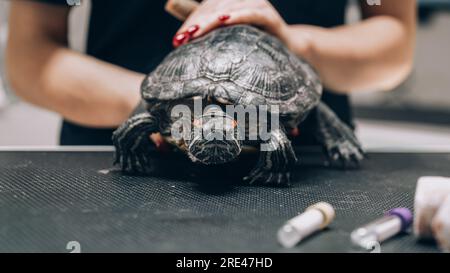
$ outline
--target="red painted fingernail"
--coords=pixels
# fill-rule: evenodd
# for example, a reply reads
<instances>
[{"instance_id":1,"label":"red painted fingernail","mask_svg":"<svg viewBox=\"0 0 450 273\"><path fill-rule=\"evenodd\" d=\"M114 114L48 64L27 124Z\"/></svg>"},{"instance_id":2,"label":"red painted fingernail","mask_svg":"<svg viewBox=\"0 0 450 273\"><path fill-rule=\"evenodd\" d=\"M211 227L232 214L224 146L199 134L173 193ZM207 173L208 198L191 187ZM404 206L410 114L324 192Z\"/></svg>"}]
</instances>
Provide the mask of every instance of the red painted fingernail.
<instances>
[{"instance_id":1,"label":"red painted fingernail","mask_svg":"<svg viewBox=\"0 0 450 273\"><path fill-rule=\"evenodd\" d=\"M192 25L194 26L190 26L187 30L187 33L190 35L192 35L196 33L199 29L199 26L197 25Z\"/></svg>"},{"instance_id":2,"label":"red painted fingernail","mask_svg":"<svg viewBox=\"0 0 450 273\"><path fill-rule=\"evenodd\" d=\"M224 22L228 20L229 18L230 20L230 15L222 15L217 18L222 22Z\"/></svg>"},{"instance_id":3,"label":"red painted fingernail","mask_svg":"<svg viewBox=\"0 0 450 273\"><path fill-rule=\"evenodd\" d=\"M173 42L173 46L176 47L180 46L184 41L187 37L186 33L182 33L178 34L174 37Z\"/></svg>"},{"instance_id":4,"label":"red painted fingernail","mask_svg":"<svg viewBox=\"0 0 450 273\"><path fill-rule=\"evenodd\" d=\"M182 41L182 45L186 44L190 41L191 41L193 35L187 31L184 33L186 34L186 38Z\"/></svg>"}]
</instances>

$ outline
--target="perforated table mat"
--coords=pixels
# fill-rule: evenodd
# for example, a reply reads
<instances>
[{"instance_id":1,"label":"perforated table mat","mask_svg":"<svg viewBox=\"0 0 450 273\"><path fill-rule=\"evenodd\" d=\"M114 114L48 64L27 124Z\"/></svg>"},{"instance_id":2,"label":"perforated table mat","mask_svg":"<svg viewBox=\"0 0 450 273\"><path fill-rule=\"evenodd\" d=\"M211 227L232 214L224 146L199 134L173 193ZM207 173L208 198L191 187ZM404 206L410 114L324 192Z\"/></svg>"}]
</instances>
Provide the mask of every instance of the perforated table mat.
<instances>
[{"instance_id":1,"label":"perforated table mat","mask_svg":"<svg viewBox=\"0 0 450 273\"><path fill-rule=\"evenodd\" d=\"M450 154L372 153L359 170L344 171L325 168L314 163L314 154L303 154L305 166L295 169L292 186L282 188L262 186L249 186L241 183L239 177L252 163L252 159L244 159L240 163L221 168L196 170L195 176L189 175L195 168L182 161L167 157L158 159L160 171L154 176L130 176L111 170L112 152L0 152L0 252L68 252L65 247L70 240L80 242L82 252L302 252L368 252L350 245L349 233L358 226L379 217L390 208L404 206L412 208L416 181L422 175L437 175L450 176ZM284 249L277 243L276 232L283 223L317 201L327 201L335 207L337 216L329 229L313 236L292 249ZM417 242L413 235L402 235L381 244L381 252L434 252L438 250L433 243Z\"/></svg>"}]
</instances>

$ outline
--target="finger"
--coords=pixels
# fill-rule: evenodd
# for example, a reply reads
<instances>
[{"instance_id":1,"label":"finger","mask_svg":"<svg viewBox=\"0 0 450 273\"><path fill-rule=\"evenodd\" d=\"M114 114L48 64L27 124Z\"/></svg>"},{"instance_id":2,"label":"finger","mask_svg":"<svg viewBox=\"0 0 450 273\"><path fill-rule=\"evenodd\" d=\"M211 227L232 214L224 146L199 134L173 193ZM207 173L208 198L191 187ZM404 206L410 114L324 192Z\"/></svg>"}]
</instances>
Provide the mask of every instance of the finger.
<instances>
[{"instance_id":1,"label":"finger","mask_svg":"<svg viewBox=\"0 0 450 273\"><path fill-rule=\"evenodd\" d=\"M231 13L230 18L222 23L225 25L244 24L248 24L256 26L261 28L267 31L272 34L276 35L279 27L276 22L280 20L273 20L274 14L269 12L265 9L242 9Z\"/></svg>"},{"instance_id":2,"label":"finger","mask_svg":"<svg viewBox=\"0 0 450 273\"><path fill-rule=\"evenodd\" d=\"M193 35L200 29L199 25L193 25L189 27L188 27L186 31L180 33L174 36L173 41L172 43L175 48L179 46L187 43L191 40Z\"/></svg>"},{"instance_id":3,"label":"finger","mask_svg":"<svg viewBox=\"0 0 450 273\"><path fill-rule=\"evenodd\" d=\"M221 5L210 1L203 1L203 3L192 12L189 16L184 22L177 32L177 34L183 33L187 31L189 27L194 26L192 25L197 25L202 28L206 25L207 19L207 18L212 16L216 14L216 12L220 9L224 10L224 9L217 6L217 5Z\"/></svg>"},{"instance_id":4,"label":"finger","mask_svg":"<svg viewBox=\"0 0 450 273\"><path fill-rule=\"evenodd\" d=\"M176 35L175 35L173 39L172 43L175 48L183 44L184 42L187 38L186 33L180 33Z\"/></svg>"},{"instance_id":5,"label":"finger","mask_svg":"<svg viewBox=\"0 0 450 273\"><path fill-rule=\"evenodd\" d=\"M180 31L180 35L178 39L184 40L179 44L183 44L183 41L187 42L202 36L211 31L223 25L229 15L225 15L213 14L215 15L204 16L197 18L192 19L192 23L187 21L186 26L182 26L179 31ZM188 33L190 29L191 30L195 28L195 32ZM222 20L219 19L220 16Z\"/></svg>"},{"instance_id":6,"label":"finger","mask_svg":"<svg viewBox=\"0 0 450 273\"><path fill-rule=\"evenodd\" d=\"M230 19L234 16L235 12L238 16L244 15L246 16L252 14L252 11L259 11L259 21L265 20L265 15L269 17L273 15L269 13L265 1L206 1L198 7L187 19L177 33L183 41L181 41L177 44L183 44L193 39L200 37L213 30L225 24L254 23L250 17L248 20L234 20L233 23L229 23ZM188 29L194 25L199 25L199 30L195 33L191 35L180 35L183 33L187 33ZM241 12L247 9L246 13ZM257 22L256 25L260 25Z\"/></svg>"},{"instance_id":7,"label":"finger","mask_svg":"<svg viewBox=\"0 0 450 273\"><path fill-rule=\"evenodd\" d=\"M221 26L226 21L230 18L230 14L243 8L248 8L254 5L253 1L248 2L246 1L204 1L187 19L177 32L179 34L184 33L191 27L195 25L199 25L199 31L189 37L189 40L197 38L204 35L214 29Z\"/></svg>"},{"instance_id":8,"label":"finger","mask_svg":"<svg viewBox=\"0 0 450 273\"><path fill-rule=\"evenodd\" d=\"M168 0L165 7L166 11L173 15L175 17L182 21L184 21L195 9L199 7L199 3L193 0Z\"/></svg>"}]
</instances>

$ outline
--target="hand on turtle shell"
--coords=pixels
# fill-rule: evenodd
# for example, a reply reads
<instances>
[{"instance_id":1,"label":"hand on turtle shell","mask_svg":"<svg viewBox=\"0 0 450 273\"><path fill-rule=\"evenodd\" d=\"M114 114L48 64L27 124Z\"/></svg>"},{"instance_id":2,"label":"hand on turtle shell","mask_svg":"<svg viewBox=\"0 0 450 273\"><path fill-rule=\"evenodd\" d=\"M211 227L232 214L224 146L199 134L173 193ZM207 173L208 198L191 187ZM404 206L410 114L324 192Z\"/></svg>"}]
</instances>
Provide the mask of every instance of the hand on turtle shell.
<instances>
[{"instance_id":1,"label":"hand on turtle shell","mask_svg":"<svg viewBox=\"0 0 450 273\"><path fill-rule=\"evenodd\" d=\"M205 0L190 15L176 34L173 41L173 45L177 47L205 34L214 29L224 25L241 24L248 24L256 26L278 37L282 40L287 29L287 25L275 8L266 0L230 0L226 1L220 0Z\"/></svg>"}]
</instances>

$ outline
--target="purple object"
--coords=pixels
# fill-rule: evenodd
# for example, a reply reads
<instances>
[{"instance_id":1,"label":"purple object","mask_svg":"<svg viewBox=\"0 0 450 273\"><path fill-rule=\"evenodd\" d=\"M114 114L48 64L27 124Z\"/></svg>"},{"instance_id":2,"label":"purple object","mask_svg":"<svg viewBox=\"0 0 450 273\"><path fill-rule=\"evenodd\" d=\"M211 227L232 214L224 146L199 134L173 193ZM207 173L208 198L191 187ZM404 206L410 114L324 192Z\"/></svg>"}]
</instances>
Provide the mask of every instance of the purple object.
<instances>
[{"instance_id":1,"label":"purple object","mask_svg":"<svg viewBox=\"0 0 450 273\"><path fill-rule=\"evenodd\" d=\"M404 231L412 224L413 220L413 215L411 211L407 208L394 208L387 212L386 215L393 215L397 216L401 219L402 225L402 231Z\"/></svg>"}]
</instances>

